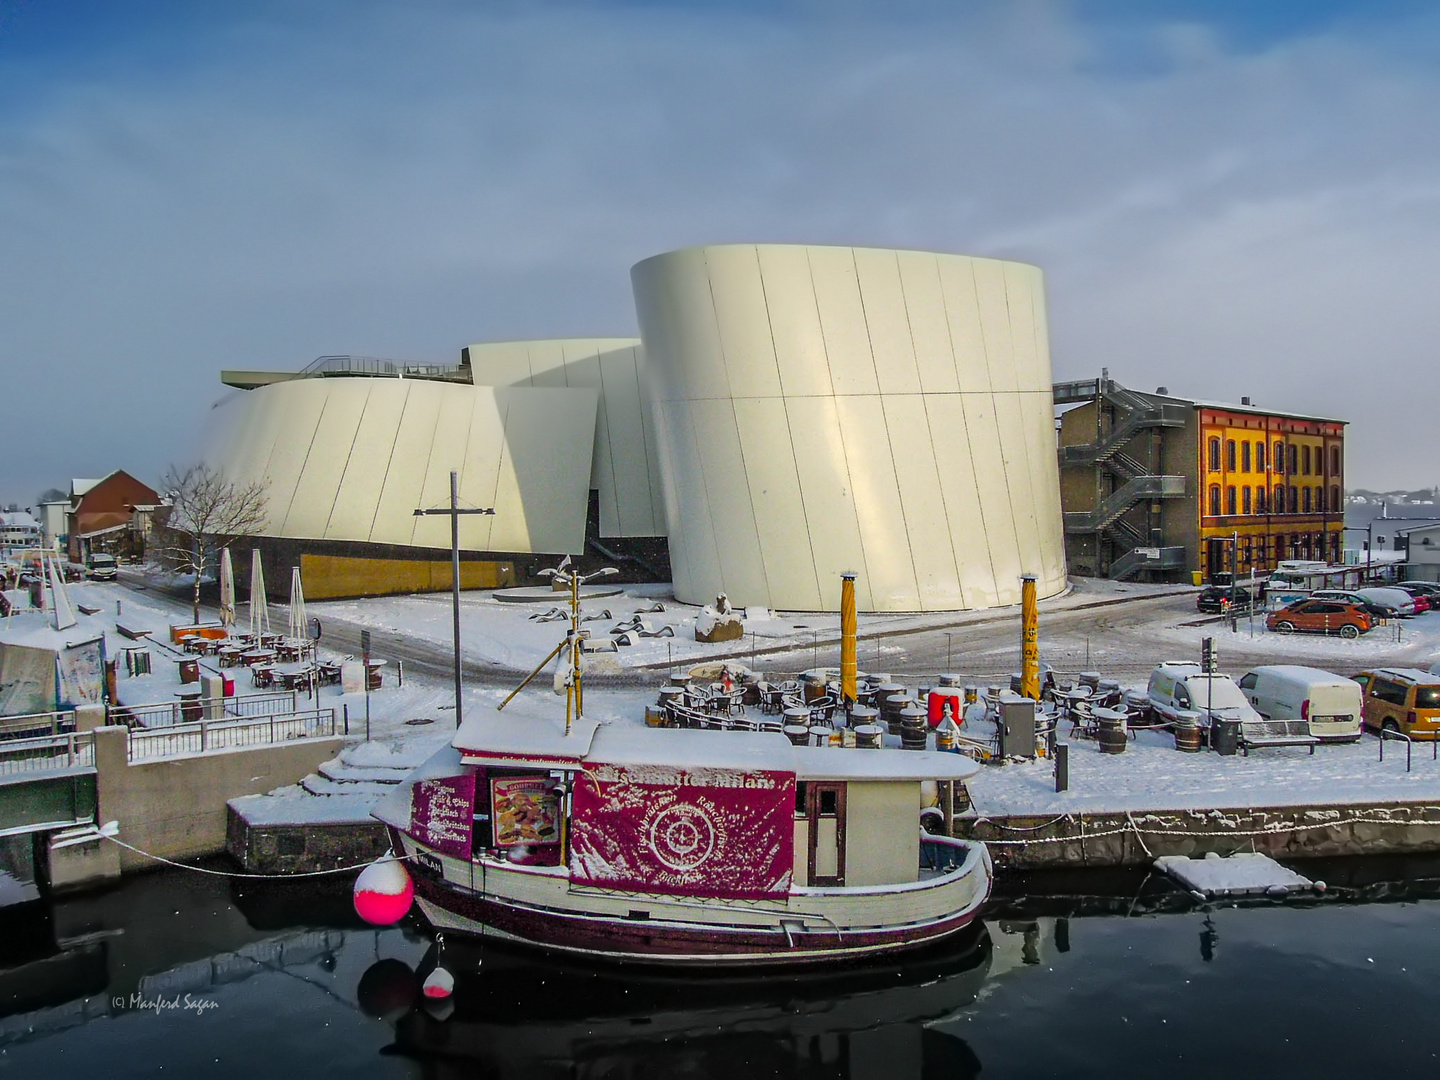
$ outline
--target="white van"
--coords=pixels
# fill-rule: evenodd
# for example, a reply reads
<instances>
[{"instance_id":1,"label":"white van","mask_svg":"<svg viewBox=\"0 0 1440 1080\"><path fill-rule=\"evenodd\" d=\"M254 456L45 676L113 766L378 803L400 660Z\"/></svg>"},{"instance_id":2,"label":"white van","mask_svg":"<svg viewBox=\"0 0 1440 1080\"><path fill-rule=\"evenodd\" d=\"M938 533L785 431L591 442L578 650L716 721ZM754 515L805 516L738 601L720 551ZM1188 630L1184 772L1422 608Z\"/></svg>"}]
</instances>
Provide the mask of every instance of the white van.
<instances>
[{"instance_id":1,"label":"white van","mask_svg":"<svg viewBox=\"0 0 1440 1080\"><path fill-rule=\"evenodd\" d=\"M1262 719L1233 680L1225 674L1203 674L1200 664L1192 662L1168 662L1157 665L1150 677L1147 693L1152 709L1167 720L1174 720L1180 712L1200 712L1202 726L1208 727L1214 717L1253 722Z\"/></svg>"},{"instance_id":2,"label":"white van","mask_svg":"<svg viewBox=\"0 0 1440 1080\"><path fill-rule=\"evenodd\" d=\"M1268 720L1308 720L1311 735L1328 742L1352 742L1360 739L1363 707L1363 697L1360 685L1353 680L1319 669L1301 666L1273 665L1254 668L1239 679L1239 686L1253 707Z\"/></svg>"}]
</instances>

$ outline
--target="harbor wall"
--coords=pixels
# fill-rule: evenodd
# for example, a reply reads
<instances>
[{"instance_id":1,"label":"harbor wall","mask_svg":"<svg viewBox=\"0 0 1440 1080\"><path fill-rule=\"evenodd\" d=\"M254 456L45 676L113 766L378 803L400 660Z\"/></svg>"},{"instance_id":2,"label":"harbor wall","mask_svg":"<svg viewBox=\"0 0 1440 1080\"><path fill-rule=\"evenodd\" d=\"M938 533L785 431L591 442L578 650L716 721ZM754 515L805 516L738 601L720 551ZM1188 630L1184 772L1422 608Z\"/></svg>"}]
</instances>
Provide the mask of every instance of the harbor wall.
<instances>
[{"instance_id":1,"label":"harbor wall","mask_svg":"<svg viewBox=\"0 0 1440 1080\"><path fill-rule=\"evenodd\" d=\"M986 843L998 868L1018 870L1142 866L1163 855L1199 856L1212 852L1223 855L1252 850L1279 859L1365 855L1398 855L1440 852L1440 805L1428 802L1382 802L1180 810L1146 810L1055 815L979 817L967 814L953 818L953 835Z\"/></svg>"},{"instance_id":2,"label":"harbor wall","mask_svg":"<svg viewBox=\"0 0 1440 1080\"><path fill-rule=\"evenodd\" d=\"M127 760L127 728L111 725L95 730L95 761L97 772L98 822L118 821L119 839L146 852L174 860L218 853L226 849L227 801L242 795L257 794L295 783L338 754L346 742L340 737L293 740L285 743L233 749L132 764ZM121 847L120 863L122 871L153 867L155 861Z\"/></svg>"}]
</instances>

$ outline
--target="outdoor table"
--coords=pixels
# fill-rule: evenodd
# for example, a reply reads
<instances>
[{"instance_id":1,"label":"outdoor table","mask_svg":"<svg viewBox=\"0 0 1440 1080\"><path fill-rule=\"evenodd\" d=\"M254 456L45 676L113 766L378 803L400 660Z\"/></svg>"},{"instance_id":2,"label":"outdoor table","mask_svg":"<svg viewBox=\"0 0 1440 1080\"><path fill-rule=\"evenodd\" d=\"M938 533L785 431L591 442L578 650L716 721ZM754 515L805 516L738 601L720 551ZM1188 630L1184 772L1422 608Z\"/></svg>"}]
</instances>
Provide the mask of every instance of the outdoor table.
<instances>
[{"instance_id":1,"label":"outdoor table","mask_svg":"<svg viewBox=\"0 0 1440 1080\"><path fill-rule=\"evenodd\" d=\"M251 666L252 676L252 684L257 688L267 688L273 685L274 665L267 663L258 663Z\"/></svg>"},{"instance_id":2,"label":"outdoor table","mask_svg":"<svg viewBox=\"0 0 1440 1080\"><path fill-rule=\"evenodd\" d=\"M317 666L319 685L335 685L340 683L342 679L341 665L339 663L320 662Z\"/></svg>"},{"instance_id":3,"label":"outdoor table","mask_svg":"<svg viewBox=\"0 0 1440 1080\"><path fill-rule=\"evenodd\" d=\"M261 634L261 646L267 648L272 648L284 639L284 635L276 633Z\"/></svg>"},{"instance_id":4,"label":"outdoor table","mask_svg":"<svg viewBox=\"0 0 1440 1080\"><path fill-rule=\"evenodd\" d=\"M308 686L311 676L316 674L317 670L314 665L306 664L279 665L271 669L273 678L277 680L284 689L294 690Z\"/></svg>"},{"instance_id":5,"label":"outdoor table","mask_svg":"<svg viewBox=\"0 0 1440 1080\"><path fill-rule=\"evenodd\" d=\"M241 654L241 662L246 666L252 667L258 664L266 663L276 660L276 650L265 648L248 650Z\"/></svg>"},{"instance_id":6,"label":"outdoor table","mask_svg":"<svg viewBox=\"0 0 1440 1080\"><path fill-rule=\"evenodd\" d=\"M215 651L219 664L223 668L238 666L242 663L242 657L246 647L235 644L223 644Z\"/></svg>"},{"instance_id":7,"label":"outdoor table","mask_svg":"<svg viewBox=\"0 0 1440 1080\"><path fill-rule=\"evenodd\" d=\"M181 646L183 651L187 653L203 655L208 639L198 636L188 636L182 639Z\"/></svg>"}]
</instances>

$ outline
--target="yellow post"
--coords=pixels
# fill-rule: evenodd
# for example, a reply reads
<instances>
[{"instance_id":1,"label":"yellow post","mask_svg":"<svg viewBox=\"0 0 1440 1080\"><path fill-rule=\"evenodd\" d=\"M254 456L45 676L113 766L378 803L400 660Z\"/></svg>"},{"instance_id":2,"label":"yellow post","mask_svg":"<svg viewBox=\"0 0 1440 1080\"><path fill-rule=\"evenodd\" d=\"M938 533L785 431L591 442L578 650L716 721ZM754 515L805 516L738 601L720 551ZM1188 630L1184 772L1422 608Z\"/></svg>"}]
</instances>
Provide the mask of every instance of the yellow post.
<instances>
[{"instance_id":1,"label":"yellow post","mask_svg":"<svg viewBox=\"0 0 1440 1080\"><path fill-rule=\"evenodd\" d=\"M841 608L841 662L840 667L842 700L849 705L857 700L858 645L857 641L858 625L854 585L856 577L855 572L843 572L842 577Z\"/></svg>"},{"instance_id":2,"label":"yellow post","mask_svg":"<svg viewBox=\"0 0 1440 1080\"><path fill-rule=\"evenodd\" d=\"M1022 579L1022 653L1021 692L1022 696L1038 701L1040 696L1038 645L1038 615L1036 595L1036 579L1034 575L1025 575Z\"/></svg>"}]
</instances>

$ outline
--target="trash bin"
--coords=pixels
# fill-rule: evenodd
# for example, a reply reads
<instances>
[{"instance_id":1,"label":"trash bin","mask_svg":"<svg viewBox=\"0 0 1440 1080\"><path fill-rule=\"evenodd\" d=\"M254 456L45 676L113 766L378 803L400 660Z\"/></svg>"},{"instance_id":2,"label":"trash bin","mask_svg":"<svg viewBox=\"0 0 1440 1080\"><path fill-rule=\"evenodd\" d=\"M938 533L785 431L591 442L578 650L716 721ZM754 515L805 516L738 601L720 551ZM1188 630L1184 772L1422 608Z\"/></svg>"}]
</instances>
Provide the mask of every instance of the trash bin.
<instances>
[{"instance_id":1,"label":"trash bin","mask_svg":"<svg viewBox=\"0 0 1440 1080\"><path fill-rule=\"evenodd\" d=\"M1222 756L1233 756L1237 754L1241 724L1241 720L1230 718L1213 718L1210 730L1212 749Z\"/></svg>"}]
</instances>

